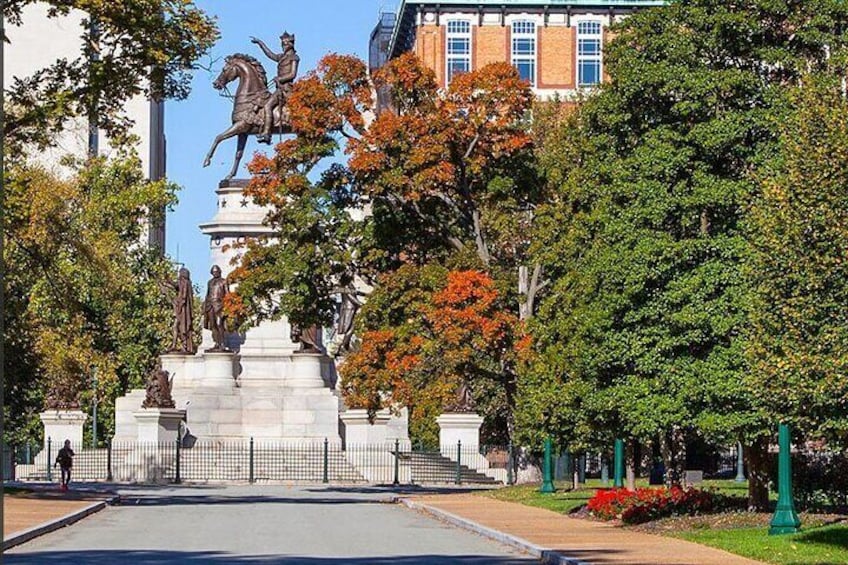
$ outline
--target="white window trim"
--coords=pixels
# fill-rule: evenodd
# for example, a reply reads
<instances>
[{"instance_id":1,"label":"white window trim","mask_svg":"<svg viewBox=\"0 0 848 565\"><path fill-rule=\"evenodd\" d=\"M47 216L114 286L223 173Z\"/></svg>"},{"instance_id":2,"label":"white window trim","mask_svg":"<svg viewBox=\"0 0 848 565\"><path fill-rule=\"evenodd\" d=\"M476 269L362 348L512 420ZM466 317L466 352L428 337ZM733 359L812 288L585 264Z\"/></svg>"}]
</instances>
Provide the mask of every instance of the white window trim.
<instances>
[{"instance_id":1,"label":"white window trim","mask_svg":"<svg viewBox=\"0 0 848 565\"><path fill-rule=\"evenodd\" d=\"M467 56L468 64L468 72L473 71L474 56L474 22L473 18L466 16L444 16L440 23L445 26L445 41L444 50L445 58L444 63L445 81L445 85L448 86L453 78L450 75L450 63L452 59L466 58L466 56L450 56L449 49L450 39L453 37L466 37L465 34L451 34L448 30L448 24L451 22L467 22L469 26L467 37L469 45L469 51Z\"/></svg>"},{"instance_id":2,"label":"white window trim","mask_svg":"<svg viewBox=\"0 0 848 565\"><path fill-rule=\"evenodd\" d=\"M517 17L509 22L510 38L510 63L516 68L516 61L533 61L533 76L530 82L531 87L537 88L539 69L539 24L535 18L523 18ZM514 40L516 36L514 32L514 25L517 23L526 23L524 22L533 24L533 31L532 35L533 41L533 56L523 55L516 55L514 49ZM519 34L518 37L530 37L530 34Z\"/></svg>"},{"instance_id":3,"label":"white window trim","mask_svg":"<svg viewBox=\"0 0 848 565\"><path fill-rule=\"evenodd\" d=\"M574 74L575 85L577 89L590 89L595 88L603 82L604 64L604 52L605 18L597 17L580 17L572 19L572 25L575 30L575 57L574 62L575 76ZM597 22L600 26L600 50L599 55L595 56L581 57L580 52L580 38L579 27L580 23L592 23ZM598 60L599 64L599 82L595 84L585 85L580 85L580 65L581 59L592 60Z\"/></svg>"}]
</instances>

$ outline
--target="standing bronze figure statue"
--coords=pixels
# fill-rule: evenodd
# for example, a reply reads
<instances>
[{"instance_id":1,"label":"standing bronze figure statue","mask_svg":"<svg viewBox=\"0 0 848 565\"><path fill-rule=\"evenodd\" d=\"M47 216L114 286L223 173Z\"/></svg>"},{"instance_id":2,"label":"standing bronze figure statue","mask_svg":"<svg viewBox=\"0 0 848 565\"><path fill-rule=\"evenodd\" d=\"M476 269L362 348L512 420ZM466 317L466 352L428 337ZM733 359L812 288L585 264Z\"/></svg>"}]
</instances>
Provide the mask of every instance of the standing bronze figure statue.
<instances>
[{"instance_id":1,"label":"standing bronze figure statue","mask_svg":"<svg viewBox=\"0 0 848 565\"><path fill-rule=\"evenodd\" d=\"M336 344L338 342L339 351L344 352L349 351L354 332L354 321L361 304L352 294L344 293L341 297L341 302L338 307L338 316L334 328Z\"/></svg>"},{"instance_id":2,"label":"standing bronze figure statue","mask_svg":"<svg viewBox=\"0 0 848 565\"><path fill-rule=\"evenodd\" d=\"M305 353L323 353L319 345L318 327L313 325L308 328L304 329L293 323L291 324L290 339L295 343L300 343L300 348L294 353L298 354Z\"/></svg>"},{"instance_id":3,"label":"standing bronze figure statue","mask_svg":"<svg viewBox=\"0 0 848 565\"><path fill-rule=\"evenodd\" d=\"M208 281L206 297L203 306L203 328L211 331L214 344L213 348L206 350L208 352L231 352L224 343L226 334L224 308L224 298L229 292L228 283L221 275L221 269L216 265L211 268L212 278Z\"/></svg>"},{"instance_id":4,"label":"standing bronze figure statue","mask_svg":"<svg viewBox=\"0 0 848 565\"><path fill-rule=\"evenodd\" d=\"M193 332L193 288L188 269L181 267L177 281L165 281L161 286L162 290L170 293L176 291L173 300L173 311L174 315L172 343L168 353L189 354L193 355L196 351Z\"/></svg>"},{"instance_id":5,"label":"standing bronze figure statue","mask_svg":"<svg viewBox=\"0 0 848 565\"><path fill-rule=\"evenodd\" d=\"M292 133L286 102L298 70L299 57L295 51L295 36L285 33L280 37L283 51L278 54L273 52L260 40L252 38L253 42L258 44L265 54L277 63L277 73L273 81L277 90L272 94L268 88L267 74L261 62L249 55L238 53L226 57L224 68L213 84L214 89L221 90L234 80L239 81L234 98L231 127L216 137L204 161L204 166L208 166L220 142L238 135L236 154L232 168L225 180L232 179L236 174L245 149L248 135L258 134L261 142L270 143L272 134L276 133L283 134Z\"/></svg>"}]
</instances>

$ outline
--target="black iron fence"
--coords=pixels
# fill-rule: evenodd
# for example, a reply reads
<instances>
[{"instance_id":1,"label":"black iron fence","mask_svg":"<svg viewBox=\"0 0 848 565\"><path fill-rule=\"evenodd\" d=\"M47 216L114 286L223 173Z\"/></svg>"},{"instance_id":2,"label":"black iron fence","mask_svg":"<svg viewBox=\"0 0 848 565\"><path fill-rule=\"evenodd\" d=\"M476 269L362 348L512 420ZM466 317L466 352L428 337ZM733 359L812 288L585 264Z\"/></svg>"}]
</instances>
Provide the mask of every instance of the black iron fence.
<instances>
[{"instance_id":1,"label":"black iron fence","mask_svg":"<svg viewBox=\"0 0 848 565\"><path fill-rule=\"evenodd\" d=\"M100 448L71 446L74 451L72 474L73 481L104 481L126 483L239 482L295 482L328 483L496 485L513 482L515 463L512 448L455 444L435 449L414 448L407 442L396 440L381 444L356 445L327 440L301 442L252 439L241 441L210 441L147 443L113 441ZM43 447L25 449L6 447L3 451L3 479L53 481L57 476L56 457L59 447L48 438Z\"/></svg>"}]
</instances>

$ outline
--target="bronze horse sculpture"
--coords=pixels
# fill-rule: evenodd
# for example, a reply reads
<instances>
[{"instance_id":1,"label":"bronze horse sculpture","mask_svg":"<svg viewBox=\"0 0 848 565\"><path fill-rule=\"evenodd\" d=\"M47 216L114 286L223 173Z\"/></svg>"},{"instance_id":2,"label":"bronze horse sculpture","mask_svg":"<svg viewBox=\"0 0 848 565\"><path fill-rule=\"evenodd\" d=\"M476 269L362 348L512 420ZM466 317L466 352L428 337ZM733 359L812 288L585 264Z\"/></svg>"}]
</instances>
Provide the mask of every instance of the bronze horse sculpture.
<instances>
[{"instance_id":1,"label":"bronze horse sculpture","mask_svg":"<svg viewBox=\"0 0 848 565\"><path fill-rule=\"evenodd\" d=\"M216 137L207 155L203 167L208 166L220 142L238 135L236 153L232 169L225 180L230 180L236 175L246 144L248 136L260 133L264 122L264 108L269 98L275 95L270 92L267 86L267 76L263 65L255 58L249 55L239 53L226 57L224 68L213 84L214 89L221 90L235 80L239 81L234 98L231 127ZM277 134L287 134L292 132L287 107L281 103L274 111L273 132Z\"/></svg>"}]
</instances>

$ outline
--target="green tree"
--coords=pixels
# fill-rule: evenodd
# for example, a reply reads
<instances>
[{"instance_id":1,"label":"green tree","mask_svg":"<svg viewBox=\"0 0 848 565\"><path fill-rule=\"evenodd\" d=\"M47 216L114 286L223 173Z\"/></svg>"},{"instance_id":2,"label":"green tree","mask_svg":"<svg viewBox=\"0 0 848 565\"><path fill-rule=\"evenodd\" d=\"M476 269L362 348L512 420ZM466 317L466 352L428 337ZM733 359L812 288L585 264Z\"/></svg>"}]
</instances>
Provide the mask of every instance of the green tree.
<instances>
[{"instance_id":1,"label":"green tree","mask_svg":"<svg viewBox=\"0 0 848 565\"><path fill-rule=\"evenodd\" d=\"M17 152L51 144L57 133L67 128L69 120L80 118L92 120L114 140L124 140L129 120L124 111L126 102L136 95L146 94L151 99L185 98L189 91L190 71L219 37L213 20L189 0L47 0L48 15L55 18L65 16L76 10L84 13L80 31L82 48L77 57L60 59L27 77L19 77L6 87L5 128L6 143ZM21 10L37 0L5 0L2 9L6 21L13 26L26 26Z\"/></svg>"},{"instance_id":2,"label":"green tree","mask_svg":"<svg viewBox=\"0 0 848 565\"><path fill-rule=\"evenodd\" d=\"M839 74L819 73L805 78L792 97L793 110L781 124L780 154L761 175L762 190L754 202L749 222L753 251L748 270L754 288L750 333L747 348L752 368L746 380L755 397L757 406L776 420L789 423L795 432L810 438L825 438L835 445L845 445L848 438L848 414L845 409L848 398L848 350L848 271L844 247L848 232L848 107Z\"/></svg>"},{"instance_id":3,"label":"green tree","mask_svg":"<svg viewBox=\"0 0 848 565\"><path fill-rule=\"evenodd\" d=\"M7 184L5 264L7 301L5 347L7 408L10 420L8 440L31 438L38 429L36 415L45 405L52 408L79 407L89 410L92 401L91 376L96 371L104 438L112 426L112 410L115 397L141 385L166 344L170 322L168 299L161 294L158 282L173 275L170 262L139 243L149 207L165 208L174 202L175 187L163 181L145 182L138 158L127 158L109 161L93 158L72 180L62 180L39 168L17 167L9 171Z\"/></svg>"},{"instance_id":4,"label":"green tree","mask_svg":"<svg viewBox=\"0 0 848 565\"><path fill-rule=\"evenodd\" d=\"M32 438L41 431L36 415L48 400L50 404L79 403L87 410L91 400L89 379L94 367L98 370L98 395L106 431L111 425L112 400L131 386L138 386L162 349L168 305L158 292L158 280L171 275L168 263L141 243L141 229L149 220L149 211L163 209L174 201L174 187L166 182L146 183L137 158L130 157L133 140L126 134L129 121L123 109L131 98L141 94L157 100L187 96L190 71L218 37L214 22L190 0L47 0L48 18L82 13L80 50L6 86L4 137L8 165L5 171L7 211L3 228L6 302L4 335L7 412L6 439ZM58 178L28 162L33 153L54 142L58 134L80 123L82 119L106 131L118 157L110 163L97 159L86 162L72 155L62 161L69 165L67 178ZM36 0L8 0L1 6L8 26L27 25L25 8Z\"/></svg>"},{"instance_id":5,"label":"green tree","mask_svg":"<svg viewBox=\"0 0 848 565\"><path fill-rule=\"evenodd\" d=\"M541 308L534 332L539 336L540 362L528 371L545 395L567 399L577 421L572 430L561 431L564 440L579 447L620 435L659 442L680 466L682 441L688 435L721 442L744 437L761 449L771 421L755 408L750 388L745 385L744 333L747 326L749 284L740 268L750 249L743 225L749 205L759 188L753 173L773 157L778 147L776 125L785 111L788 88L803 72L840 61L847 12L843 3L827 0L800 3L751 0L736 5L712 0L690 0L639 12L616 26L614 39L604 50L609 81L563 123L571 131L552 134L540 160L558 192L551 206L539 211L538 254L555 283ZM526 423L541 422L536 387L528 391ZM764 505L764 482L753 480L751 503Z\"/></svg>"}]
</instances>

